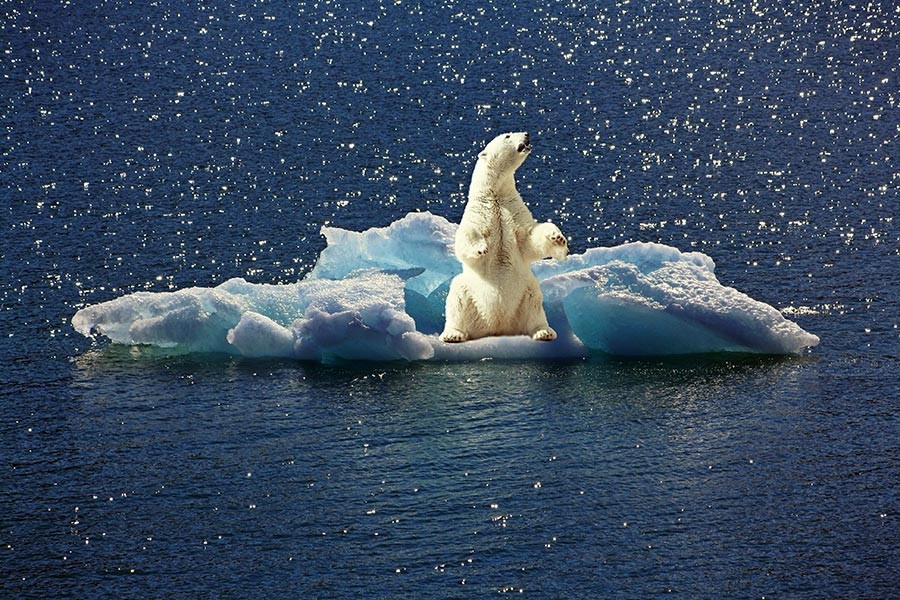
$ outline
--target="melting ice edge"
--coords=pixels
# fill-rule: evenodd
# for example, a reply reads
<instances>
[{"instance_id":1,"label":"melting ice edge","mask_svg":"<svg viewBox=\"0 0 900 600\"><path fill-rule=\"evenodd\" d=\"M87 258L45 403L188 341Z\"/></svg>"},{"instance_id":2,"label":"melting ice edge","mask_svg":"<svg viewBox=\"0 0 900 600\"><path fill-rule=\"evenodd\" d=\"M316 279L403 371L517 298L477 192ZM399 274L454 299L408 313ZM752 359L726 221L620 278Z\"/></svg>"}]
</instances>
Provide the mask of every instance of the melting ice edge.
<instances>
[{"instance_id":1,"label":"melting ice edge","mask_svg":"<svg viewBox=\"0 0 900 600\"><path fill-rule=\"evenodd\" d=\"M666 245L637 242L610 248L592 248L563 262L550 260L534 263L532 269L541 283L547 317L560 336L553 342L536 342L525 336L492 337L453 345L438 341L449 282L462 268L451 251L457 225L427 212L411 213L387 227L355 232L325 226L321 231L328 241L313 270L297 283L284 285L254 284L236 277L214 288L195 287L172 292L138 292L78 310L71 321L76 330L87 336L101 334L118 344L143 344L192 352L222 352L251 357L287 357L310 361L359 360L474 360L488 357L512 359L585 357L593 353L627 356L655 356L713 352L798 353L820 341L775 309L717 281L713 259L699 252L684 253Z\"/></svg>"}]
</instances>

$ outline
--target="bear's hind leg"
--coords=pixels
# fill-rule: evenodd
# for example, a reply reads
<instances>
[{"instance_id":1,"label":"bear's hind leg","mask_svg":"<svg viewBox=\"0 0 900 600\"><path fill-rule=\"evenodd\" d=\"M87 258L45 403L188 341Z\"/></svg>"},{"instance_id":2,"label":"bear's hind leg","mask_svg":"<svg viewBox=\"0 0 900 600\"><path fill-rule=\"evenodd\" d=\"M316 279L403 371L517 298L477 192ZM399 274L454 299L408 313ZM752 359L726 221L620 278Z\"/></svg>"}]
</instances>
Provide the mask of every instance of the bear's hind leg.
<instances>
[{"instance_id":1,"label":"bear's hind leg","mask_svg":"<svg viewBox=\"0 0 900 600\"><path fill-rule=\"evenodd\" d=\"M527 315L524 331L533 339L539 341L551 341L557 338L557 333L549 326L542 303L542 292L541 294L539 283L535 280L529 284L522 301L520 309L520 314Z\"/></svg>"},{"instance_id":2,"label":"bear's hind leg","mask_svg":"<svg viewBox=\"0 0 900 600\"><path fill-rule=\"evenodd\" d=\"M438 338L444 343L457 343L467 341L470 337L466 325L472 318L474 308L471 300L468 296L468 290L459 281L458 275L451 283L446 303L446 317L445 328Z\"/></svg>"}]
</instances>

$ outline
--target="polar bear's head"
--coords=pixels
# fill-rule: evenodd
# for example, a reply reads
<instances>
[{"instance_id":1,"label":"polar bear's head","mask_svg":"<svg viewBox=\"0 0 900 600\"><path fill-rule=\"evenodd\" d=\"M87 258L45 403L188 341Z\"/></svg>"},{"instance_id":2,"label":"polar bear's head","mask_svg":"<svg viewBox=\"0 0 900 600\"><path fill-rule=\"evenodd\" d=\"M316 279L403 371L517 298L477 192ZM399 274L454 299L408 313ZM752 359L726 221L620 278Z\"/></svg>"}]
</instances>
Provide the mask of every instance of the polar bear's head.
<instances>
[{"instance_id":1,"label":"polar bear's head","mask_svg":"<svg viewBox=\"0 0 900 600\"><path fill-rule=\"evenodd\" d=\"M491 170L500 173L512 173L520 166L531 151L530 136L527 132L519 132L515 133L507 133L499 135L492 140L479 155L479 161L485 161Z\"/></svg>"}]
</instances>

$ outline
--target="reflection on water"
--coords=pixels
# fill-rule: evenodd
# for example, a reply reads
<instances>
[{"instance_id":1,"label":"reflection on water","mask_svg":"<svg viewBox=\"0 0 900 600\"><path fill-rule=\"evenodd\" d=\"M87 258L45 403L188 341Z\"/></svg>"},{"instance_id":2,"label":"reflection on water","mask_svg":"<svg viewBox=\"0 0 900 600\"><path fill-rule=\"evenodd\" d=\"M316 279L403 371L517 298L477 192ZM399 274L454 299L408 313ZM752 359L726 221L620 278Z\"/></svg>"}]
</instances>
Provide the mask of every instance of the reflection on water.
<instances>
[{"instance_id":1,"label":"reflection on water","mask_svg":"<svg viewBox=\"0 0 900 600\"><path fill-rule=\"evenodd\" d=\"M560 569L611 592L636 576L697 591L693 570L712 564L725 585L738 585L745 567L759 559L752 547L742 559L736 536L787 536L792 511L773 507L769 490L785 471L800 467L770 437L804 427L803 397L817 377L815 359L722 356L656 361L603 361L567 365L488 361L463 364L325 366L213 356L152 357L139 350L111 348L85 354L76 361L80 438L94 440L82 450L84 460L129 467L133 475L116 477L117 485L130 491L127 505L88 503L103 524L140 511L147 535L167 544L127 558L149 568L180 547L206 546L197 563L234 582L234 577L218 565L255 548L268 548L263 564L311 586L313 568L328 568L318 579L325 590L365 591L373 580L402 575L391 587L398 590L442 589L450 577L486 591L511 587L553 594L559 592L543 574ZM782 481L780 500L801 509L811 500ZM647 562L645 552L669 570L632 569ZM164 514L192 515L176 527ZM786 558L786 565L809 558L802 552ZM111 483L97 472L94 484L103 489ZM724 547L736 553L723 563L718 559ZM78 547L72 557L87 560L89 553Z\"/></svg>"},{"instance_id":2,"label":"reflection on water","mask_svg":"<svg viewBox=\"0 0 900 600\"><path fill-rule=\"evenodd\" d=\"M196 354L175 356L144 348L107 347L74 357L65 404L50 404L27 421L42 442L29 443L35 433L20 433L19 447L30 451L13 472L53 494L33 505L15 504L8 510L15 536L40 540L16 552L19 571L29 578L44 570L100 579L108 572L172 572L178 586L200 570L237 593L252 594L259 581L332 595L367 595L375 587L400 595L448 595L464 582L482 593L522 589L539 595L562 596L574 584L606 597L637 586L651 593L670 588L685 595L703 595L713 577L717 591L760 595L804 584L807 565L816 560L843 565L840 577L826 577L826 588L839 591L867 589L871 569L885 570L891 544L883 529L891 509L888 474L894 471L889 444L861 443L873 432L887 432L890 423L872 415L859 432L847 432L844 403L829 393L829 375L819 359L723 355L648 361L600 359L570 363L488 361L460 364L409 364L323 365ZM151 593L152 576L105 583L108 589ZM250 580L229 566L248 565L266 574ZM60 531L56 515L69 523Z\"/></svg>"}]
</instances>

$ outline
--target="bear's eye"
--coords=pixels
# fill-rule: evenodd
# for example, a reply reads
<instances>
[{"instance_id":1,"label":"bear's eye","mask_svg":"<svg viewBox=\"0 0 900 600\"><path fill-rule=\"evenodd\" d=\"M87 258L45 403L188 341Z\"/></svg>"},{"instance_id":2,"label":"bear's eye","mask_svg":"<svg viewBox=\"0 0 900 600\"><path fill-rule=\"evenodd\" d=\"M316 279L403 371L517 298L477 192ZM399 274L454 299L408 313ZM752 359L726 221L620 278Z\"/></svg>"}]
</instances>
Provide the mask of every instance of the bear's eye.
<instances>
[{"instance_id":1,"label":"bear's eye","mask_svg":"<svg viewBox=\"0 0 900 600\"><path fill-rule=\"evenodd\" d=\"M511 137L508 133L505 137L505 139L509 139Z\"/></svg>"}]
</instances>

